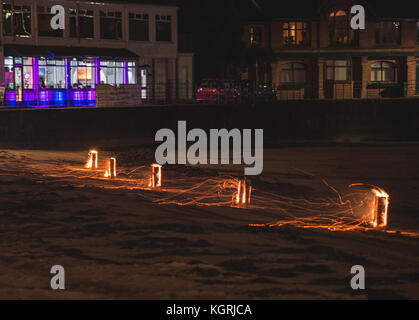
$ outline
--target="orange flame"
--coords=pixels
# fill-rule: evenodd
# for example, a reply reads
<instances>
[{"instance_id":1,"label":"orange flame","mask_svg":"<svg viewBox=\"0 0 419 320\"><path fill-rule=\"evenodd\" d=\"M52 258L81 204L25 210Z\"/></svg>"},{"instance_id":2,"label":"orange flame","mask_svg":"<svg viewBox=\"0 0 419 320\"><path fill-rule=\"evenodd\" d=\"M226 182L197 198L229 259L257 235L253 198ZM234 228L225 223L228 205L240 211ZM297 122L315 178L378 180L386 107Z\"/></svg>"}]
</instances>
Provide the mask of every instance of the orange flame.
<instances>
[{"instance_id":1,"label":"orange flame","mask_svg":"<svg viewBox=\"0 0 419 320\"><path fill-rule=\"evenodd\" d=\"M98 152L95 150L90 150L88 156L88 160L85 166L86 168L91 169L97 169L98 167Z\"/></svg>"},{"instance_id":2,"label":"orange flame","mask_svg":"<svg viewBox=\"0 0 419 320\"><path fill-rule=\"evenodd\" d=\"M116 159L113 157L112 157L107 160L107 169L105 170L104 177L112 179L116 177Z\"/></svg>"},{"instance_id":3,"label":"orange flame","mask_svg":"<svg viewBox=\"0 0 419 320\"><path fill-rule=\"evenodd\" d=\"M250 202L251 193L252 189L250 183L247 188L247 183L246 179L242 181L239 181L237 187L237 191L235 195L235 201L236 205L242 206L243 205L249 204Z\"/></svg>"},{"instance_id":4,"label":"orange flame","mask_svg":"<svg viewBox=\"0 0 419 320\"><path fill-rule=\"evenodd\" d=\"M385 191L380 188L376 187L377 188L372 189L372 191L375 195L371 214L371 223L373 227L383 227L387 225L387 220L389 201L389 196Z\"/></svg>"},{"instance_id":5,"label":"orange flame","mask_svg":"<svg viewBox=\"0 0 419 320\"><path fill-rule=\"evenodd\" d=\"M162 166L159 164L152 164L151 166L152 170L149 185L149 187L154 188L163 186L162 185Z\"/></svg>"}]
</instances>

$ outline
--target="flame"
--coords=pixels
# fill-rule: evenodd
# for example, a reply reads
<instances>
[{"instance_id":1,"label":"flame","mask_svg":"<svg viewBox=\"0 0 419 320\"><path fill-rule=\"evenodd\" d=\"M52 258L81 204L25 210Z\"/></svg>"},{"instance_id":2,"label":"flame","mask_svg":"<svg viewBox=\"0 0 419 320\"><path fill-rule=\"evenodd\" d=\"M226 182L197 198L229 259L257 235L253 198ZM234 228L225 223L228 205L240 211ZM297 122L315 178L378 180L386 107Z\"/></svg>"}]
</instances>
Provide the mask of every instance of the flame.
<instances>
[{"instance_id":1,"label":"flame","mask_svg":"<svg viewBox=\"0 0 419 320\"><path fill-rule=\"evenodd\" d=\"M151 188L160 187L162 186L162 166L159 164L152 164L151 166L152 170L150 178L150 181L148 186Z\"/></svg>"},{"instance_id":2,"label":"flame","mask_svg":"<svg viewBox=\"0 0 419 320\"><path fill-rule=\"evenodd\" d=\"M97 169L98 167L98 152L95 150L90 150L88 156L88 160L85 166L86 168L91 169Z\"/></svg>"},{"instance_id":3,"label":"flame","mask_svg":"<svg viewBox=\"0 0 419 320\"><path fill-rule=\"evenodd\" d=\"M389 201L389 195L383 190L380 188L376 187L372 189L372 191L375 195L371 213L371 224L375 227L382 227L387 226L387 221ZM380 201L382 205L380 206Z\"/></svg>"},{"instance_id":4,"label":"flame","mask_svg":"<svg viewBox=\"0 0 419 320\"><path fill-rule=\"evenodd\" d=\"M107 160L107 169L105 170L104 177L108 178L112 178L111 179L116 177L116 159L113 157L112 157Z\"/></svg>"},{"instance_id":5,"label":"flame","mask_svg":"<svg viewBox=\"0 0 419 320\"><path fill-rule=\"evenodd\" d=\"M238 182L237 187L237 191L233 196L234 199L235 197L235 203L240 206L243 205L249 204L250 202L251 191L252 189L250 185L247 188L247 183L246 179Z\"/></svg>"}]
</instances>

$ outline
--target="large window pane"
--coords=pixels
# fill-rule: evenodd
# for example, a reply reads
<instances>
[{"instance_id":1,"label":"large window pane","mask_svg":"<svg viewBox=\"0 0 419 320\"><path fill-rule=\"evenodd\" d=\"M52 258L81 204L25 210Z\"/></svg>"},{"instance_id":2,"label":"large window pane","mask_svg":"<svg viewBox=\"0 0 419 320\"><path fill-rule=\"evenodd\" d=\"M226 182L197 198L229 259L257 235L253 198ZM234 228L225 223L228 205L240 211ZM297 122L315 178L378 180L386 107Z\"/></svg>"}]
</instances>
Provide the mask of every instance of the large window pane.
<instances>
[{"instance_id":1,"label":"large window pane","mask_svg":"<svg viewBox=\"0 0 419 320\"><path fill-rule=\"evenodd\" d=\"M122 39L122 12L108 12L100 11L100 31L102 39L111 39L118 40Z\"/></svg>"},{"instance_id":2,"label":"large window pane","mask_svg":"<svg viewBox=\"0 0 419 320\"><path fill-rule=\"evenodd\" d=\"M388 62L376 62L371 65L371 81L376 82L391 82L395 81L395 68L393 64Z\"/></svg>"},{"instance_id":3,"label":"large window pane","mask_svg":"<svg viewBox=\"0 0 419 320\"><path fill-rule=\"evenodd\" d=\"M130 40L143 41L148 41L149 39L149 18L148 14L138 14L130 13L129 16L129 36Z\"/></svg>"},{"instance_id":4,"label":"large window pane","mask_svg":"<svg viewBox=\"0 0 419 320\"><path fill-rule=\"evenodd\" d=\"M327 60L326 63L326 78L327 80L338 81L349 81L351 78L351 67L350 60Z\"/></svg>"},{"instance_id":5,"label":"large window pane","mask_svg":"<svg viewBox=\"0 0 419 320\"><path fill-rule=\"evenodd\" d=\"M382 22L378 22L376 25L375 34L375 40L377 44L400 44L401 28L400 22L396 21L386 21Z\"/></svg>"},{"instance_id":6,"label":"large window pane","mask_svg":"<svg viewBox=\"0 0 419 320\"><path fill-rule=\"evenodd\" d=\"M74 9L70 9L70 37L78 38L90 38L90 39L94 38L94 14L93 10L79 9L80 10Z\"/></svg>"},{"instance_id":7,"label":"large window pane","mask_svg":"<svg viewBox=\"0 0 419 320\"><path fill-rule=\"evenodd\" d=\"M19 37L27 37L31 36L31 11L30 6L13 6L9 4L3 4L3 31L4 35L15 35Z\"/></svg>"},{"instance_id":8,"label":"large window pane","mask_svg":"<svg viewBox=\"0 0 419 320\"><path fill-rule=\"evenodd\" d=\"M306 68L304 64L300 63L288 63L283 66L281 70L281 82L283 83L302 84L306 82Z\"/></svg>"},{"instance_id":9,"label":"large window pane","mask_svg":"<svg viewBox=\"0 0 419 320\"><path fill-rule=\"evenodd\" d=\"M156 15L156 41L171 41L171 16L166 16Z\"/></svg>"},{"instance_id":10,"label":"large window pane","mask_svg":"<svg viewBox=\"0 0 419 320\"><path fill-rule=\"evenodd\" d=\"M302 45L302 46L310 44L310 37L309 24L306 22L286 22L282 24L283 32L283 41L284 45Z\"/></svg>"},{"instance_id":11,"label":"large window pane","mask_svg":"<svg viewBox=\"0 0 419 320\"><path fill-rule=\"evenodd\" d=\"M62 29L58 29L56 30L52 29L50 24L51 20L54 15L54 14L49 13L51 9L46 7L40 6L39 5L37 9L38 11L38 34L39 36L50 37L62 37L63 35L63 31Z\"/></svg>"}]
</instances>

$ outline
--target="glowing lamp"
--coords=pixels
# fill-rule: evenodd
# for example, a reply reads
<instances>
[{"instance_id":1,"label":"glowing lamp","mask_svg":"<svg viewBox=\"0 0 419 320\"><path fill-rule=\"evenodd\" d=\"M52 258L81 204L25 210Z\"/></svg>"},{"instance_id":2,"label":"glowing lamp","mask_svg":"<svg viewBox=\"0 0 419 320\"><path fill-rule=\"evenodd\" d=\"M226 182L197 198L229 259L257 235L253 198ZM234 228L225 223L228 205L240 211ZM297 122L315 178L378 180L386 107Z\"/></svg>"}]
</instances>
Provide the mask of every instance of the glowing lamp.
<instances>
[{"instance_id":1,"label":"glowing lamp","mask_svg":"<svg viewBox=\"0 0 419 320\"><path fill-rule=\"evenodd\" d=\"M389 200L389 196L386 192L381 189L372 189L373 192L375 196L373 202L371 217L371 223L373 227L383 227L387 225L387 220Z\"/></svg>"},{"instance_id":2,"label":"glowing lamp","mask_svg":"<svg viewBox=\"0 0 419 320\"><path fill-rule=\"evenodd\" d=\"M95 150L90 150L89 154L88 155L88 160L86 164L86 168L91 169L97 169L98 167L98 152Z\"/></svg>"},{"instance_id":3,"label":"glowing lamp","mask_svg":"<svg viewBox=\"0 0 419 320\"><path fill-rule=\"evenodd\" d=\"M105 172L104 176L110 179L112 179L116 177L116 159L113 157L109 158L108 157L107 164L107 168Z\"/></svg>"},{"instance_id":4,"label":"glowing lamp","mask_svg":"<svg viewBox=\"0 0 419 320\"><path fill-rule=\"evenodd\" d=\"M162 185L162 166L158 164L155 164L151 165L151 175L149 185L149 187L154 188L163 186Z\"/></svg>"}]
</instances>

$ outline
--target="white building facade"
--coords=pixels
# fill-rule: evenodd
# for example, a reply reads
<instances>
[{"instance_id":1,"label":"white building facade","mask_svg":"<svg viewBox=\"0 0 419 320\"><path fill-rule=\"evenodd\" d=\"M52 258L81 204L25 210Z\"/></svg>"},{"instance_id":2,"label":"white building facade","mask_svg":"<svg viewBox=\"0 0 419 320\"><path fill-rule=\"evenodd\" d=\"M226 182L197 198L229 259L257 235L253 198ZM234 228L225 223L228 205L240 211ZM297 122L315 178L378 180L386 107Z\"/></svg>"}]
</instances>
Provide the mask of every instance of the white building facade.
<instances>
[{"instance_id":1,"label":"white building facade","mask_svg":"<svg viewBox=\"0 0 419 320\"><path fill-rule=\"evenodd\" d=\"M96 87L103 85L138 88L142 103L172 102L192 99L193 53L178 53L178 8L174 6L109 2L58 0L4 0L0 5L1 16L0 31L1 36L0 51L0 61L3 72L0 73L0 87L4 87L4 104L9 105L94 105L96 101ZM50 23L53 16L50 9L55 5L61 5L65 11L64 29L53 30Z\"/></svg>"}]
</instances>

